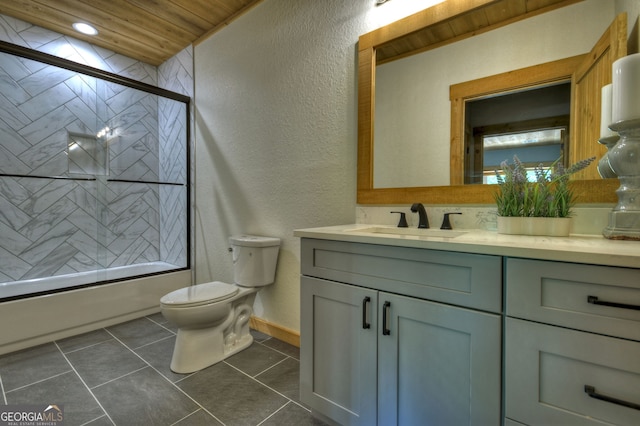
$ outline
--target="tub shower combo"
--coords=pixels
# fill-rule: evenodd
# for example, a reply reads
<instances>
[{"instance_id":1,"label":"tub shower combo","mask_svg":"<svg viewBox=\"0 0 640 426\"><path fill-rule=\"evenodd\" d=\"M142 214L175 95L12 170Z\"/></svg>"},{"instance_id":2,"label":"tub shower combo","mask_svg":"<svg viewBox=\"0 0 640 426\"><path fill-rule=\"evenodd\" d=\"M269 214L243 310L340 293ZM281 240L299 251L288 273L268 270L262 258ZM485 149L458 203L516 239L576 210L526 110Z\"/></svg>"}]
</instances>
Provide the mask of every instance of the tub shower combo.
<instances>
[{"instance_id":1,"label":"tub shower combo","mask_svg":"<svg viewBox=\"0 0 640 426\"><path fill-rule=\"evenodd\" d=\"M2 42L0 56L0 300L7 300L51 293L139 276L186 269L189 264L189 125L189 97Z\"/></svg>"}]
</instances>

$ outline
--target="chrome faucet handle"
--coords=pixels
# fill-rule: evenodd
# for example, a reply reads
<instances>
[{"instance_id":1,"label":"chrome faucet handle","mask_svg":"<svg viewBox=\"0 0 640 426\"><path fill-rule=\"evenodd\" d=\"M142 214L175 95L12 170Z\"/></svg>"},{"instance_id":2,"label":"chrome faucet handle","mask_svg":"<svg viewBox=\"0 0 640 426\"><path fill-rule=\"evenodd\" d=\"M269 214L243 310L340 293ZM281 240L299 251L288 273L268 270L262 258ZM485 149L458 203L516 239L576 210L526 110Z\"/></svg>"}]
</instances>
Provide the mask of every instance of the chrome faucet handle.
<instances>
[{"instance_id":1,"label":"chrome faucet handle","mask_svg":"<svg viewBox=\"0 0 640 426\"><path fill-rule=\"evenodd\" d=\"M393 211L389 212L392 213L396 213L400 214L400 218L397 227L402 228L407 228L408 226L406 219L406 215L405 212Z\"/></svg>"},{"instance_id":2,"label":"chrome faucet handle","mask_svg":"<svg viewBox=\"0 0 640 426\"><path fill-rule=\"evenodd\" d=\"M449 216L453 214L457 214L460 215L463 213L459 212L448 212L450 213L445 213L444 216L442 224L440 229L445 230L449 230L453 229L451 225Z\"/></svg>"}]
</instances>

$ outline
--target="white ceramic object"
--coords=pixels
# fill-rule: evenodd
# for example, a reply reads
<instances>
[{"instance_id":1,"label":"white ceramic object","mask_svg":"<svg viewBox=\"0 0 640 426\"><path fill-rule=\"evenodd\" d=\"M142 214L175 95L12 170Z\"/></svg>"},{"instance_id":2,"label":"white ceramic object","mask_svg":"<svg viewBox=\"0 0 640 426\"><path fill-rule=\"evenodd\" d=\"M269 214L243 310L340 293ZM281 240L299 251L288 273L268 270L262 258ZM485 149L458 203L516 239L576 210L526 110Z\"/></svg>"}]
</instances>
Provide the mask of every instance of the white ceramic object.
<instances>
[{"instance_id":1,"label":"white ceramic object","mask_svg":"<svg viewBox=\"0 0 640 426\"><path fill-rule=\"evenodd\" d=\"M601 115L600 138L606 138L618 135L608 127L613 123L612 118L612 84L609 84L602 87L601 92Z\"/></svg>"},{"instance_id":2,"label":"white ceramic object","mask_svg":"<svg viewBox=\"0 0 640 426\"><path fill-rule=\"evenodd\" d=\"M190 373L210 366L250 346L254 339L249 331L249 322L256 293L263 287L274 282L278 254L280 242L279 238L250 236L243 235L229 238L233 259L234 285L217 281L186 287L172 292L161 298L161 312L166 319L179 326L170 368L177 373Z\"/></svg>"},{"instance_id":3,"label":"white ceramic object","mask_svg":"<svg viewBox=\"0 0 640 426\"><path fill-rule=\"evenodd\" d=\"M522 217L509 217L497 216L497 232L501 234L515 235L519 235L523 234L524 226L524 222Z\"/></svg>"},{"instance_id":4,"label":"white ceramic object","mask_svg":"<svg viewBox=\"0 0 640 426\"><path fill-rule=\"evenodd\" d=\"M542 236L569 236L571 223L571 218L534 217L504 217L498 216L497 221L497 231L501 234L523 235Z\"/></svg>"},{"instance_id":5,"label":"white ceramic object","mask_svg":"<svg viewBox=\"0 0 640 426\"><path fill-rule=\"evenodd\" d=\"M640 118L613 123L611 127L619 133L620 139L608 153L608 158L611 169L618 177L621 186L616 190L618 202L609 215L609 223L602 233L607 238L640 241Z\"/></svg>"},{"instance_id":6,"label":"white ceramic object","mask_svg":"<svg viewBox=\"0 0 640 426\"><path fill-rule=\"evenodd\" d=\"M640 52L620 58L613 63L612 88L612 123L640 119Z\"/></svg>"}]
</instances>

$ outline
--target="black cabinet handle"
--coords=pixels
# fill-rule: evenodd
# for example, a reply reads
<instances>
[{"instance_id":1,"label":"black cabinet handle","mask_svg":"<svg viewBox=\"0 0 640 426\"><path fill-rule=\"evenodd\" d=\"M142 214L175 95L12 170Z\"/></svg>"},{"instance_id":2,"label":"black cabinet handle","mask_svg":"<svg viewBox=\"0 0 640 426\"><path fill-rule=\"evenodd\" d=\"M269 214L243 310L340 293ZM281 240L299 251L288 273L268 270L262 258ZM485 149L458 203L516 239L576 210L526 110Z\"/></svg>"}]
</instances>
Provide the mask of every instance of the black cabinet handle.
<instances>
[{"instance_id":1,"label":"black cabinet handle","mask_svg":"<svg viewBox=\"0 0 640 426\"><path fill-rule=\"evenodd\" d=\"M600 301L598 297L589 295L587 299L588 303L605 306L612 307L627 309L636 310L640 310L640 305L636 305L626 304L614 302Z\"/></svg>"},{"instance_id":2,"label":"black cabinet handle","mask_svg":"<svg viewBox=\"0 0 640 426\"><path fill-rule=\"evenodd\" d=\"M586 385L584 387L584 392L588 394L589 397L597 399L619 405L638 410L640 410L640 404L633 403L597 393L594 386Z\"/></svg>"},{"instance_id":3,"label":"black cabinet handle","mask_svg":"<svg viewBox=\"0 0 640 426\"><path fill-rule=\"evenodd\" d=\"M372 299L368 296L363 299L362 306L362 328L365 329L369 329L371 328L371 324L367 321L367 306L370 302L371 300Z\"/></svg>"},{"instance_id":4,"label":"black cabinet handle","mask_svg":"<svg viewBox=\"0 0 640 426\"><path fill-rule=\"evenodd\" d=\"M391 304L389 301L385 301L382 308L383 312L383 319L382 321L383 325L383 329L382 334L385 335L389 335L391 334L390 330L388 326L388 312Z\"/></svg>"}]
</instances>

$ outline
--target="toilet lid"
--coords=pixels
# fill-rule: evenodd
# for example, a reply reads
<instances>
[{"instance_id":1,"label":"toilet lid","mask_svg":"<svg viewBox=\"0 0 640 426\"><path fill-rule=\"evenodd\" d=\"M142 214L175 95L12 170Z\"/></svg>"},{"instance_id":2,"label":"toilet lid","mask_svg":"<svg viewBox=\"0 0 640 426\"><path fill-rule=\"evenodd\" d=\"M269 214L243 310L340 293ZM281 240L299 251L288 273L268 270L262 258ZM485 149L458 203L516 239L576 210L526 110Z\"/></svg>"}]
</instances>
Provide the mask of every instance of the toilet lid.
<instances>
[{"instance_id":1,"label":"toilet lid","mask_svg":"<svg viewBox=\"0 0 640 426\"><path fill-rule=\"evenodd\" d=\"M180 306L197 306L227 299L237 294L239 290L237 286L217 281L190 286L176 290L162 297L160 301L163 305Z\"/></svg>"}]
</instances>

